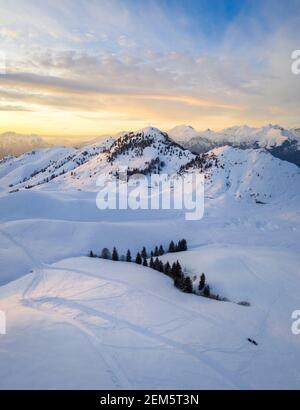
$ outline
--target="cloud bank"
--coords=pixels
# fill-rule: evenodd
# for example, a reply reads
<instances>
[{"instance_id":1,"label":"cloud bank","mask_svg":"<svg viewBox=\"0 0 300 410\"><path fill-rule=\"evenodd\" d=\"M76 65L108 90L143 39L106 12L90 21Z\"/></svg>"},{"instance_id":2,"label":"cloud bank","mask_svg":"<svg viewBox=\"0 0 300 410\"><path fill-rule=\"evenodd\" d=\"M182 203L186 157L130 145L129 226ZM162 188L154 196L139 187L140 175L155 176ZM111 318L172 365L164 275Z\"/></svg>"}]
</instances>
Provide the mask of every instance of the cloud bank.
<instances>
[{"instance_id":1,"label":"cloud bank","mask_svg":"<svg viewBox=\"0 0 300 410\"><path fill-rule=\"evenodd\" d=\"M21 1L13 0L8 3L1 0L0 33L0 50L6 55L6 73L0 76L0 122L2 130L12 129L50 134L70 134L95 135L152 124L166 129L182 122L193 124L196 128L217 128L243 123L258 125L270 122L291 126L300 125L300 77L291 73L291 52L299 48L300 28L299 22L300 4L299 0L275 1L225 1L220 0L204 1L88 1Z\"/></svg>"}]
</instances>

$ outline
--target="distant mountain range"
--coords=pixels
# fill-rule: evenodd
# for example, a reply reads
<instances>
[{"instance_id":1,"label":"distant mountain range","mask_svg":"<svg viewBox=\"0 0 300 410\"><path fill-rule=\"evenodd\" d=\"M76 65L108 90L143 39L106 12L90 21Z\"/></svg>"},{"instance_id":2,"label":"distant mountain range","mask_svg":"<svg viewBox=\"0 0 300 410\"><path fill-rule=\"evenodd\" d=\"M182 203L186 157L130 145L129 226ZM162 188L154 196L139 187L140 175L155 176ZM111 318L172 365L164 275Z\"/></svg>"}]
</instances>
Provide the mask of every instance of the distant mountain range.
<instances>
[{"instance_id":1,"label":"distant mountain range","mask_svg":"<svg viewBox=\"0 0 300 410\"><path fill-rule=\"evenodd\" d=\"M32 134L30 135L20 134L13 132L7 132L0 135L0 159L4 157L9 155L18 156L33 149L44 148L50 146L44 139L39 136Z\"/></svg>"},{"instance_id":2,"label":"distant mountain range","mask_svg":"<svg viewBox=\"0 0 300 410\"><path fill-rule=\"evenodd\" d=\"M196 131L193 127L186 125L174 127L168 132L171 137L185 148L197 153L204 153L214 148L228 145L242 149L256 149L263 148L276 157L296 164L300 167L300 129L294 129L288 130L276 125L269 125L259 128L253 128L246 126L237 126L229 128L216 132L209 129L205 131Z\"/></svg>"},{"instance_id":3,"label":"distant mountain range","mask_svg":"<svg viewBox=\"0 0 300 410\"><path fill-rule=\"evenodd\" d=\"M196 154L206 153L212 149L229 145L236 148L245 149L265 149L274 156L280 159L288 161L300 166L300 128L286 129L277 125L269 125L259 128L252 128L245 125L232 127L217 132L209 129L205 131L198 131L189 125L182 125L169 130L166 135L187 150ZM46 140L36 135L26 135L10 132L0 135L0 159L9 155L18 156L35 149L46 148L52 146ZM113 136L100 137L92 139L88 142L84 142L76 145L80 150L86 146L96 146L104 141L110 141L111 143L127 136L128 140L137 133L129 132L121 132Z\"/></svg>"}]
</instances>

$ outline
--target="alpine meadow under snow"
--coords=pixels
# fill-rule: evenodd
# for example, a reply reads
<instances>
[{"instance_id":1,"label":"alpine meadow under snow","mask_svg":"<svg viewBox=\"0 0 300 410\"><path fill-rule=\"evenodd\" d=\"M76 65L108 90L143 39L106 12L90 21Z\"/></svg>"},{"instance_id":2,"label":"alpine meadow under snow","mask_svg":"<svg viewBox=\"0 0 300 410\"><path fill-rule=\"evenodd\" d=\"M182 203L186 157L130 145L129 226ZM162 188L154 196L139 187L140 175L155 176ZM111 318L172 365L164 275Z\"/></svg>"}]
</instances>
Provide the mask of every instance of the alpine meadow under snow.
<instances>
[{"instance_id":1,"label":"alpine meadow under snow","mask_svg":"<svg viewBox=\"0 0 300 410\"><path fill-rule=\"evenodd\" d=\"M178 127L167 134L155 128L145 128L134 133L125 133L78 148L53 147L37 148L18 157L9 156L2 159L0 165L0 309L7 314L7 332L0 336L0 388L4 388L179 389L275 389L300 388L300 353L299 336L292 334L292 312L299 309L300 279L299 265L300 195L300 170L298 161L299 133L273 125L258 129L236 127L217 133L210 131L199 133L189 127ZM100 210L96 207L97 179L101 174L114 178L125 165L130 175L142 174L148 178L153 174L165 174L171 177L202 173L205 181L205 215L200 221L186 221L184 210ZM166 250L171 240L177 241L186 237L188 251L160 255L160 261L173 263L178 260L196 289L203 271L214 294L226 298L226 302L180 292L168 276L142 265L87 257L91 250L98 255L105 246L111 251L115 246L121 256L130 248L133 257L145 246L148 251L161 244Z\"/></svg>"}]
</instances>

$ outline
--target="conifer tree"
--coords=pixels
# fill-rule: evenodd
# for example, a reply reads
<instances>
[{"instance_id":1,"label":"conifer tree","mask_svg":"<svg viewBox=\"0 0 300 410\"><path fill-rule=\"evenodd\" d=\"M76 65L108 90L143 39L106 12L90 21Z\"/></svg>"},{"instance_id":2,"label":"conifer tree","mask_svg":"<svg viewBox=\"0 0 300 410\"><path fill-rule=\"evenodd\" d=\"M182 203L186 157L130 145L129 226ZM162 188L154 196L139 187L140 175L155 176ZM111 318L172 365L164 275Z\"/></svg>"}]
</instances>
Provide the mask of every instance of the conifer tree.
<instances>
[{"instance_id":1,"label":"conifer tree","mask_svg":"<svg viewBox=\"0 0 300 410\"><path fill-rule=\"evenodd\" d=\"M193 291L193 287L191 279L188 275L186 278L185 276L184 283L184 289L186 293L192 293Z\"/></svg>"},{"instance_id":2,"label":"conifer tree","mask_svg":"<svg viewBox=\"0 0 300 410\"><path fill-rule=\"evenodd\" d=\"M170 276L171 272L171 267L169 262L166 262L165 266L164 264L164 273L169 276Z\"/></svg>"},{"instance_id":3,"label":"conifer tree","mask_svg":"<svg viewBox=\"0 0 300 410\"><path fill-rule=\"evenodd\" d=\"M135 262L136 264L140 264L141 266L142 262L142 259L140 254L138 251Z\"/></svg>"},{"instance_id":4,"label":"conifer tree","mask_svg":"<svg viewBox=\"0 0 300 410\"><path fill-rule=\"evenodd\" d=\"M101 252L101 256L99 256L103 259L111 259L111 255L109 250L107 249L109 248L103 248Z\"/></svg>"},{"instance_id":5,"label":"conifer tree","mask_svg":"<svg viewBox=\"0 0 300 410\"><path fill-rule=\"evenodd\" d=\"M210 297L210 286L208 285L206 285L204 289L203 293L205 297Z\"/></svg>"},{"instance_id":6,"label":"conifer tree","mask_svg":"<svg viewBox=\"0 0 300 410\"><path fill-rule=\"evenodd\" d=\"M150 268L154 269L154 261L152 255L150 259L150 265L149 263Z\"/></svg>"},{"instance_id":7,"label":"conifer tree","mask_svg":"<svg viewBox=\"0 0 300 410\"><path fill-rule=\"evenodd\" d=\"M154 251L154 255L155 257L159 256L159 250L157 246L156 246Z\"/></svg>"},{"instance_id":8,"label":"conifer tree","mask_svg":"<svg viewBox=\"0 0 300 410\"><path fill-rule=\"evenodd\" d=\"M162 245L160 245L159 252L159 256L165 255L164 254L165 252Z\"/></svg>"},{"instance_id":9,"label":"conifer tree","mask_svg":"<svg viewBox=\"0 0 300 410\"><path fill-rule=\"evenodd\" d=\"M202 291L204 289L206 282L206 278L204 273L202 273L200 278L199 287L199 291Z\"/></svg>"},{"instance_id":10,"label":"conifer tree","mask_svg":"<svg viewBox=\"0 0 300 410\"><path fill-rule=\"evenodd\" d=\"M143 266L148 267L148 263L146 258L143 258Z\"/></svg>"},{"instance_id":11,"label":"conifer tree","mask_svg":"<svg viewBox=\"0 0 300 410\"><path fill-rule=\"evenodd\" d=\"M182 291L184 291L185 287L184 280L182 276L181 278L175 277L174 279L174 283L175 287L176 287Z\"/></svg>"},{"instance_id":12,"label":"conifer tree","mask_svg":"<svg viewBox=\"0 0 300 410\"><path fill-rule=\"evenodd\" d=\"M113 248L112 256L112 260L115 261L119 261L119 257L116 247Z\"/></svg>"},{"instance_id":13,"label":"conifer tree","mask_svg":"<svg viewBox=\"0 0 300 410\"><path fill-rule=\"evenodd\" d=\"M131 253L129 249L128 250L126 256L126 260L127 262L131 262L132 260Z\"/></svg>"},{"instance_id":14,"label":"conifer tree","mask_svg":"<svg viewBox=\"0 0 300 410\"><path fill-rule=\"evenodd\" d=\"M94 256L94 254L92 250L91 250L89 254L89 255L92 259Z\"/></svg>"},{"instance_id":15,"label":"conifer tree","mask_svg":"<svg viewBox=\"0 0 300 410\"><path fill-rule=\"evenodd\" d=\"M141 256L143 259L147 259L148 257L148 255L145 247L144 246L141 253Z\"/></svg>"},{"instance_id":16,"label":"conifer tree","mask_svg":"<svg viewBox=\"0 0 300 410\"><path fill-rule=\"evenodd\" d=\"M154 269L158 271L159 271L160 266L160 262L158 258L157 257L154 261Z\"/></svg>"},{"instance_id":17,"label":"conifer tree","mask_svg":"<svg viewBox=\"0 0 300 410\"><path fill-rule=\"evenodd\" d=\"M162 261L159 261L159 263L158 268L159 272L164 273L164 265Z\"/></svg>"},{"instance_id":18,"label":"conifer tree","mask_svg":"<svg viewBox=\"0 0 300 410\"><path fill-rule=\"evenodd\" d=\"M177 267L175 261L172 265L171 269L171 273L172 277L177 278Z\"/></svg>"},{"instance_id":19,"label":"conifer tree","mask_svg":"<svg viewBox=\"0 0 300 410\"><path fill-rule=\"evenodd\" d=\"M177 277L181 277L182 275L182 268L178 260L177 259L176 266L176 273Z\"/></svg>"},{"instance_id":20,"label":"conifer tree","mask_svg":"<svg viewBox=\"0 0 300 410\"><path fill-rule=\"evenodd\" d=\"M177 251L186 251L187 249L187 241L184 239L183 239L179 241L177 245Z\"/></svg>"},{"instance_id":21,"label":"conifer tree","mask_svg":"<svg viewBox=\"0 0 300 410\"><path fill-rule=\"evenodd\" d=\"M173 239L170 243L169 248L169 253L174 253L176 250L175 245Z\"/></svg>"}]
</instances>

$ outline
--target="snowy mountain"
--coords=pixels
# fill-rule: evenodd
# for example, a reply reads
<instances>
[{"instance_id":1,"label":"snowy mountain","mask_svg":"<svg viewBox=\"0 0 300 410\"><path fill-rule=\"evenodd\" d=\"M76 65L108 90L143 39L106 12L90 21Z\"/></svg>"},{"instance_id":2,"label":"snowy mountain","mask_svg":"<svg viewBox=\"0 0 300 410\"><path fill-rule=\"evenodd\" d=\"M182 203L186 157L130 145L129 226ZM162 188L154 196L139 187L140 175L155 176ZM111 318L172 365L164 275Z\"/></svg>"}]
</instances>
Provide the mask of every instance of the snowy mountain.
<instances>
[{"instance_id":1,"label":"snowy mountain","mask_svg":"<svg viewBox=\"0 0 300 410\"><path fill-rule=\"evenodd\" d=\"M108 161L116 167L124 166L129 164L132 171L136 169L145 173L158 173L162 172L170 174L176 173L180 167L195 157L189 150L185 150L179 145L169 138L168 134L164 133L157 128L149 127L133 133L126 134L117 139L111 147L108 157Z\"/></svg>"},{"instance_id":2,"label":"snowy mountain","mask_svg":"<svg viewBox=\"0 0 300 410\"><path fill-rule=\"evenodd\" d=\"M183 174L190 171L205 173L206 190L212 197L225 196L247 201L267 203L271 202L276 198L280 200L287 200L298 194L299 178L299 169L294 165L280 160L269 154L267 150L261 149L242 149L227 146L214 149L205 154L195 155L184 149L168 137L168 135L154 128L146 128L135 133L131 133L120 136L117 140L108 140L78 149L57 147L40 150L25 154L17 158L12 157L4 159L0 165L0 186L3 191L13 192L26 189L70 190L98 191L97 180L99 176L106 175L117 176L120 170L127 166L128 175L139 173L149 175L153 173L176 174Z\"/></svg>"},{"instance_id":3,"label":"snowy mountain","mask_svg":"<svg viewBox=\"0 0 300 410\"><path fill-rule=\"evenodd\" d=\"M44 148L50 146L45 140L40 137L36 135L27 135L19 134L12 132L7 132L0 135L0 159L6 156L10 155L17 156L34 149Z\"/></svg>"},{"instance_id":4,"label":"snowy mountain","mask_svg":"<svg viewBox=\"0 0 300 410\"><path fill-rule=\"evenodd\" d=\"M0 161L0 310L7 316L7 331L5 335L0 334L0 389L8 388L175 389L265 389L299 388L300 359L299 340L291 331L291 316L299 301L300 285L299 271L300 189L300 172L297 166L272 156L267 149L258 147L243 149L230 145L218 147L198 156L185 149L156 128L147 128L137 132L121 134L118 139L98 142L79 148L50 147ZM186 221L184 209L156 210L99 210L96 205L97 177L104 174L115 176L122 166L127 166L130 172L179 174L202 173L205 179L205 212L202 220ZM205 273L212 292L225 298L225 302L180 292L169 277L150 268L132 263L90 258L86 256L92 249L98 256L104 247L117 249L121 257L130 248L133 258L144 245L148 251L161 243L166 251L171 240L177 240L187 238L188 248L187 252L167 253L160 257L163 262L179 262L196 289L201 273Z\"/></svg>"},{"instance_id":5,"label":"snowy mountain","mask_svg":"<svg viewBox=\"0 0 300 410\"><path fill-rule=\"evenodd\" d=\"M206 154L202 154L183 167L180 172L204 172L206 180L206 195L224 200L235 198L239 201L243 201L249 203L265 204L270 202L283 203L299 198L300 192L299 186L300 180L300 171L298 167L293 164L275 158L265 150L261 149L249 149L243 150L229 146L225 146L210 151Z\"/></svg>"},{"instance_id":6,"label":"snowy mountain","mask_svg":"<svg viewBox=\"0 0 300 410\"><path fill-rule=\"evenodd\" d=\"M168 135L173 139L176 141L181 142L187 142L193 138L195 138L199 136L199 132L195 130L192 126L188 125L180 125L175 127L168 131Z\"/></svg>"},{"instance_id":7,"label":"snowy mountain","mask_svg":"<svg viewBox=\"0 0 300 410\"><path fill-rule=\"evenodd\" d=\"M300 136L298 132L294 130L287 130L277 125L269 125L261 128L253 128L246 126L238 126L225 129L219 132L215 132L210 130L198 132L188 126L177 127L169 132L170 136L186 148L193 152L200 153L206 152L214 148L229 145L243 149L255 148L254 149L264 148L276 157L296 164L300 167Z\"/></svg>"},{"instance_id":8,"label":"snowy mountain","mask_svg":"<svg viewBox=\"0 0 300 410\"><path fill-rule=\"evenodd\" d=\"M152 128L145 128L135 133L123 134L116 140L111 138L107 140L77 149L67 148L55 148L37 151L33 153L25 154L18 158L5 158L0 166L0 186L3 190L8 188L12 190L37 187L45 187L53 189L97 189L96 181L99 176L105 174L114 175L124 166L128 167L128 173L142 173L146 174L163 172L169 174L177 173L181 166L192 160L195 156L189 150L185 150L158 129Z\"/></svg>"}]
</instances>

